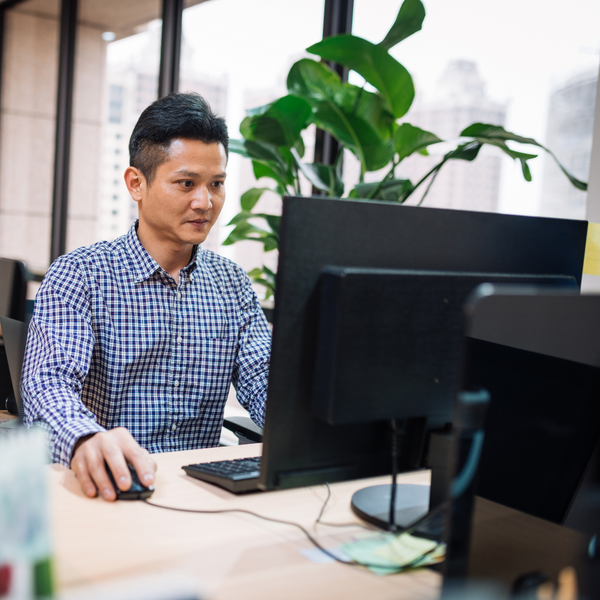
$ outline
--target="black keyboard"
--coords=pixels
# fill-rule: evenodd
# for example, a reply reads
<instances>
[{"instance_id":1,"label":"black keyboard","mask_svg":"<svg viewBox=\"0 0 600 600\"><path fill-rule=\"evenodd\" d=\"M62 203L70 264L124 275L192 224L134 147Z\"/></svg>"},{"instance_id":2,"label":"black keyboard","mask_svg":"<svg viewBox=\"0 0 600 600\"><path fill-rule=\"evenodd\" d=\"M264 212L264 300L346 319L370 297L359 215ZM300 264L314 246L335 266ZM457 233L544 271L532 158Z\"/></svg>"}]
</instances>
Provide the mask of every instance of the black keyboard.
<instances>
[{"instance_id":1,"label":"black keyboard","mask_svg":"<svg viewBox=\"0 0 600 600\"><path fill-rule=\"evenodd\" d=\"M258 481L260 473L261 457L246 458L220 461L183 466L183 469L188 475L216 485L234 493L240 493L258 490Z\"/></svg>"}]
</instances>

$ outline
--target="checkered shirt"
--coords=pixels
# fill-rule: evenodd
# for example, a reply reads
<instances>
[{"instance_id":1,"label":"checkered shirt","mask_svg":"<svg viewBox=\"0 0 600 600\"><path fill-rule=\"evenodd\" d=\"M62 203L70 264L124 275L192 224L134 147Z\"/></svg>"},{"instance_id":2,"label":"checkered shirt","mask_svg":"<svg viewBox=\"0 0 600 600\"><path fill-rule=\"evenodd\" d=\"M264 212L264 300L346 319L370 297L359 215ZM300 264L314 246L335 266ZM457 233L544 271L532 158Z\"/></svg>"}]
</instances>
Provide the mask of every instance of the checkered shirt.
<instances>
[{"instance_id":1,"label":"checkered shirt","mask_svg":"<svg viewBox=\"0 0 600 600\"><path fill-rule=\"evenodd\" d=\"M224 409L231 383L235 386L238 400L257 424L263 427L271 340L269 327L245 271L230 261L200 247L189 265L179 272L179 284L154 261L138 240L135 223L128 234L112 242L103 242L74 251L57 259L48 270L36 297L34 313L29 328L21 387L26 426L37 424L50 431L52 461L69 465L74 445L81 436L120 426L126 427L141 446L152 452L176 451L218 445Z\"/></svg>"}]
</instances>

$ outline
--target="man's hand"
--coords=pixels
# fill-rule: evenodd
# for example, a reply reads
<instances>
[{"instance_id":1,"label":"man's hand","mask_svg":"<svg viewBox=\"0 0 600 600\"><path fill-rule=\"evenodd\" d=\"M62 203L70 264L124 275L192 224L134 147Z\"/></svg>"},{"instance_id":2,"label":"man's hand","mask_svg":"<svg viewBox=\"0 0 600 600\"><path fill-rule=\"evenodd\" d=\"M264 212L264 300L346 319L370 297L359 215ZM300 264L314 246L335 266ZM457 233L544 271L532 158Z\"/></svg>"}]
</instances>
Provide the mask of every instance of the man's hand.
<instances>
[{"instance_id":1,"label":"man's hand","mask_svg":"<svg viewBox=\"0 0 600 600\"><path fill-rule=\"evenodd\" d=\"M142 484L148 486L153 483L156 464L148 452L137 443L127 429L121 427L83 437L76 443L70 467L75 473L83 492L90 497L95 497L98 491L105 500L112 501L116 499L116 493L106 472L105 461L108 465L120 490L125 492L132 484L127 462L131 463L134 467Z\"/></svg>"}]
</instances>

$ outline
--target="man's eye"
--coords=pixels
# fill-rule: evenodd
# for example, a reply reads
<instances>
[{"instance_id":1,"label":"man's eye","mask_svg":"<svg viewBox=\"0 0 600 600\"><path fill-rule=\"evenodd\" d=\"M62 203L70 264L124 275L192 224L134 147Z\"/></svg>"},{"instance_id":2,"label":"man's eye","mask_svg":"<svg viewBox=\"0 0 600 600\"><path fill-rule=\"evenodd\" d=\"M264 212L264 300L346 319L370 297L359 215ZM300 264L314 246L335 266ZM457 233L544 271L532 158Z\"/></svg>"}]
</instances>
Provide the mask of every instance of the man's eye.
<instances>
[{"instance_id":1,"label":"man's eye","mask_svg":"<svg viewBox=\"0 0 600 600\"><path fill-rule=\"evenodd\" d=\"M222 181L216 181L213 183L214 187L222 187L224 184L224 182Z\"/></svg>"},{"instance_id":2,"label":"man's eye","mask_svg":"<svg viewBox=\"0 0 600 600\"><path fill-rule=\"evenodd\" d=\"M183 181L183 183L184 187L189 188L191 188L193 186L193 182L190 180L185 180L187 181Z\"/></svg>"}]
</instances>

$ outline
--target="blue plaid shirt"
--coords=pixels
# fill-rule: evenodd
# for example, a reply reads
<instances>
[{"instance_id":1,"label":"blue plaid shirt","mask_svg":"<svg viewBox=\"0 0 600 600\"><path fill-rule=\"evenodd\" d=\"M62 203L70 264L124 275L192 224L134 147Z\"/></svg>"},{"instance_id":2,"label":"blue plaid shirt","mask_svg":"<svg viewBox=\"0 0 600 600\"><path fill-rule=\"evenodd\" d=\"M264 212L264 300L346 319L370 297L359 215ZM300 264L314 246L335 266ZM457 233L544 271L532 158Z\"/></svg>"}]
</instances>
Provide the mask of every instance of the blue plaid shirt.
<instances>
[{"instance_id":1,"label":"blue plaid shirt","mask_svg":"<svg viewBox=\"0 0 600 600\"><path fill-rule=\"evenodd\" d=\"M110 243L103 242L65 254L51 265L38 292L33 317L30 324L21 385L26 425L40 424L50 432L52 460L69 465L75 443L81 436L120 426L126 427L140 444L151 452L175 451L218 445L225 404L232 381L239 401L259 426L264 424L271 337L267 322L246 274L241 268L221 256L199 248L190 264L179 272L179 284L151 258L139 241L134 224L128 234Z\"/></svg>"}]
</instances>

